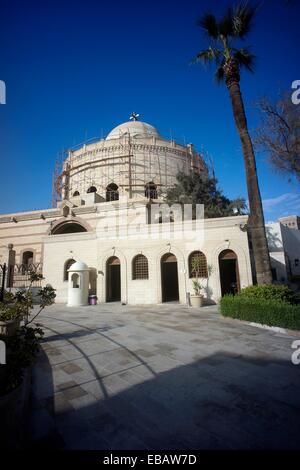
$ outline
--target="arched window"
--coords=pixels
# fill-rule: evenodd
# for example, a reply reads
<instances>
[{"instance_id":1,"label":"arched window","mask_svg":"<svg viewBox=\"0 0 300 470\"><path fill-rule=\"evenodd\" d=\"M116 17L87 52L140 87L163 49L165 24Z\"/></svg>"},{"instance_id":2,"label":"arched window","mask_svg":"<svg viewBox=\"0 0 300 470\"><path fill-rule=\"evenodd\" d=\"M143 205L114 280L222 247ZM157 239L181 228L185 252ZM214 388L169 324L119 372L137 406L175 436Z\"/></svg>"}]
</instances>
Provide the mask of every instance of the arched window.
<instances>
[{"instance_id":1,"label":"arched window","mask_svg":"<svg viewBox=\"0 0 300 470\"><path fill-rule=\"evenodd\" d=\"M188 264L189 266L189 278L193 278L197 277L202 278L207 278L208 276L208 272L206 256L200 251L193 251L189 256Z\"/></svg>"},{"instance_id":2,"label":"arched window","mask_svg":"<svg viewBox=\"0 0 300 470\"><path fill-rule=\"evenodd\" d=\"M152 182L148 182L145 186L145 197L151 199L156 199L158 198L157 191L157 187L153 181Z\"/></svg>"},{"instance_id":3,"label":"arched window","mask_svg":"<svg viewBox=\"0 0 300 470\"><path fill-rule=\"evenodd\" d=\"M27 274L28 272L32 270L33 266L33 252L31 251L25 251L24 253L23 251L21 262L21 271L23 275Z\"/></svg>"},{"instance_id":4,"label":"arched window","mask_svg":"<svg viewBox=\"0 0 300 470\"><path fill-rule=\"evenodd\" d=\"M92 186L88 188L87 193L93 193L97 192L97 188L94 186Z\"/></svg>"},{"instance_id":5,"label":"arched window","mask_svg":"<svg viewBox=\"0 0 300 470\"><path fill-rule=\"evenodd\" d=\"M54 227L51 231L51 235L57 235L82 232L87 232L87 229L82 225L79 222L71 220L67 220L54 226Z\"/></svg>"},{"instance_id":6,"label":"arched window","mask_svg":"<svg viewBox=\"0 0 300 470\"><path fill-rule=\"evenodd\" d=\"M78 196L80 195L79 191L76 190L75 192L74 190L73 197Z\"/></svg>"},{"instance_id":7,"label":"arched window","mask_svg":"<svg viewBox=\"0 0 300 470\"><path fill-rule=\"evenodd\" d=\"M142 279L147 279L149 278L148 265L148 261L147 259L144 255L140 254L136 256L135 256L132 263L132 278L133 280Z\"/></svg>"},{"instance_id":8,"label":"arched window","mask_svg":"<svg viewBox=\"0 0 300 470\"><path fill-rule=\"evenodd\" d=\"M108 185L106 189L106 200L107 202L120 200L119 199L119 195L118 186L114 183L112 183Z\"/></svg>"},{"instance_id":9,"label":"arched window","mask_svg":"<svg viewBox=\"0 0 300 470\"><path fill-rule=\"evenodd\" d=\"M72 283L72 287L75 288L79 288L79 274L75 273L73 273L71 279Z\"/></svg>"},{"instance_id":10,"label":"arched window","mask_svg":"<svg viewBox=\"0 0 300 470\"><path fill-rule=\"evenodd\" d=\"M31 251L24 251L22 257L22 264L26 266L28 268L31 264L32 266L33 260L33 252Z\"/></svg>"},{"instance_id":11,"label":"arched window","mask_svg":"<svg viewBox=\"0 0 300 470\"><path fill-rule=\"evenodd\" d=\"M75 262L75 260L74 259L70 259L66 261L64 265L64 269L63 280L66 281L68 280L68 271L70 268Z\"/></svg>"}]
</instances>

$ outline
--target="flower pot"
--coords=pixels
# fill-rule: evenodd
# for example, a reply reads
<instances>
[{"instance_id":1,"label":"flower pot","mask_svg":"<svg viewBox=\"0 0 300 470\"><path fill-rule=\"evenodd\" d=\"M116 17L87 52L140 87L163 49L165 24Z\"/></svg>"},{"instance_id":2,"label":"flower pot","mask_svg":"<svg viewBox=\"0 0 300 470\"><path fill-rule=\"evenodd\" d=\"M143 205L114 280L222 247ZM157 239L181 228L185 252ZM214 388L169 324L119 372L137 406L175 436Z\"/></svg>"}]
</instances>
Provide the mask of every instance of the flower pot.
<instances>
[{"instance_id":1,"label":"flower pot","mask_svg":"<svg viewBox=\"0 0 300 470\"><path fill-rule=\"evenodd\" d=\"M90 295L88 299L89 301L89 305L97 305L97 296L95 295Z\"/></svg>"},{"instance_id":2,"label":"flower pot","mask_svg":"<svg viewBox=\"0 0 300 470\"><path fill-rule=\"evenodd\" d=\"M11 320L0 320L0 335L7 336L12 336L16 334L16 332L20 325L20 319L13 319Z\"/></svg>"},{"instance_id":3,"label":"flower pot","mask_svg":"<svg viewBox=\"0 0 300 470\"><path fill-rule=\"evenodd\" d=\"M204 299L203 295L191 295L190 297L191 305L192 307L197 308L202 307L203 305Z\"/></svg>"}]
</instances>

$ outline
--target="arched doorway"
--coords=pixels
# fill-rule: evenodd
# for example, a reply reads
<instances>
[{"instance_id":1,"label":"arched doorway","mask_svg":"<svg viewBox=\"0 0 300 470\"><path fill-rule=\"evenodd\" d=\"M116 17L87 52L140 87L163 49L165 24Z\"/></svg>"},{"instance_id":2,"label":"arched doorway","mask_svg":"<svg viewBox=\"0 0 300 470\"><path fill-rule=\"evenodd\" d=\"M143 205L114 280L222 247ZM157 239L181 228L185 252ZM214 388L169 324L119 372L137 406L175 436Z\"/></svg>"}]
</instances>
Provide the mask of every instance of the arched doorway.
<instances>
[{"instance_id":1,"label":"arched doorway","mask_svg":"<svg viewBox=\"0 0 300 470\"><path fill-rule=\"evenodd\" d=\"M177 259L175 255L171 253L167 253L161 257L161 272L162 294L162 302L175 301L179 301L178 271L177 264Z\"/></svg>"},{"instance_id":2,"label":"arched doorway","mask_svg":"<svg viewBox=\"0 0 300 470\"><path fill-rule=\"evenodd\" d=\"M106 267L106 298L107 302L121 301L121 280L120 265L120 261L118 257L112 256L107 260Z\"/></svg>"},{"instance_id":3,"label":"arched doorway","mask_svg":"<svg viewBox=\"0 0 300 470\"><path fill-rule=\"evenodd\" d=\"M24 251L22 257L21 262L22 266L21 267L21 271L23 275L27 274L33 267L33 252L31 251Z\"/></svg>"},{"instance_id":4,"label":"arched doorway","mask_svg":"<svg viewBox=\"0 0 300 470\"><path fill-rule=\"evenodd\" d=\"M240 291L240 287L239 272L237 256L235 252L231 250L227 249L222 251L219 256L220 284L221 282L221 295L223 296L226 294L235 294Z\"/></svg>"},{"instance_id":5,"label":"arched doorway","mask_svg":"<svg viewBox=\"0 0 300 470\"><path fill-rule=\"evenodd\" d=\"M28 269L33 263L33 252L31 251L24 251L22 257L22 264L24 264Z\"/></svg>"}]
</instances>

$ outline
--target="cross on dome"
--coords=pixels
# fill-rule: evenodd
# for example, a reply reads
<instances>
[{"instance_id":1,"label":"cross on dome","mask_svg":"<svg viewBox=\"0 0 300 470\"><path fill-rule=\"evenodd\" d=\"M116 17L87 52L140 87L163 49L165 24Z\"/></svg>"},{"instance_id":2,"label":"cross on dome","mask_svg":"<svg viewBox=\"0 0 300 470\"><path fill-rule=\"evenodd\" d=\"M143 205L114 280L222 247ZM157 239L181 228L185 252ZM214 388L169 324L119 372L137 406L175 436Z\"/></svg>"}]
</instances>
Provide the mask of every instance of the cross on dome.
<instances>
[{"instance_id":1,"label":"cross on dome","mask_svg":"<svg viewBox=\"0 0 300 470\"><path fill-rule=\"evenodd\" d=\"M137 121L140 115L140 114L133 112L132 113L130 116L130 120Z\"/></svg>"}]
</instances>

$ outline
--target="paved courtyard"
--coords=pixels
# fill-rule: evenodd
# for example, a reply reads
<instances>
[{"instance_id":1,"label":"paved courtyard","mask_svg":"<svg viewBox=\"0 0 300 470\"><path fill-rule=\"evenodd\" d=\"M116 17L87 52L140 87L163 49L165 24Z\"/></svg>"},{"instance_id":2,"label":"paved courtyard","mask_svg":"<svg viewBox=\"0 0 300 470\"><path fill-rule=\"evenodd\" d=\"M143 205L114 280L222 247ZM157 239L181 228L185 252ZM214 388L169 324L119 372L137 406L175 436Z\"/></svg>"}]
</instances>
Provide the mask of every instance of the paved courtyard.
<instances>
[{"instance_id":1,"label":"paved courtyard","mask_svg":"<svg viewBox=\"0 0 300 470\"><path fill-rule=\"evenodd\" d=\"M174 304L142 307L132 307L115 304L106 304L81 308L68 308L60 304L49 308L38 318L45 330L43 349L34 370L29 447L77 449L207 449L300 448L300 367L291 364L291 342L297 338L257 328L228 319L223 319L217 312L217 307L206 307L198 311Z\"/></svg>"}]
</instances>

